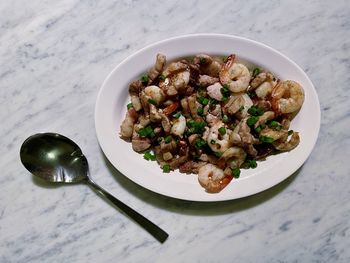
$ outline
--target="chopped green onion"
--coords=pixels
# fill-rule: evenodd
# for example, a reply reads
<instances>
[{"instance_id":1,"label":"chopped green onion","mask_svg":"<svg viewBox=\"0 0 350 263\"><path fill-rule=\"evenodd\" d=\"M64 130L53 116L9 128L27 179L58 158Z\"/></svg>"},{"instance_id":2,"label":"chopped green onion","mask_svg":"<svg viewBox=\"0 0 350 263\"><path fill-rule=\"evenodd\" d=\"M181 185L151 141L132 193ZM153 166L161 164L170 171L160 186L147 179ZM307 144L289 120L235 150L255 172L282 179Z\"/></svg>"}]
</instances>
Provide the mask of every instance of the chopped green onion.
<instances>
[{"instance_id":1,"label":"chopped green onion","mask_svg":"<svg viewBox=\"0 0 350 263\"><path fill-rule=\"evenodd\" d=\"M214 155L219 158L224 154L221 152L214 152Z\"/></svg>"},{"instance_id":2,"label":"chopped green onion","mask_svg":"<svg viewBox=\"0 0 350 263\"><path fill-rule=\"evenodd\" d=\"M282 125L278 122L273 120L274 121L269 122L268 125L269 128L277 130L281 130L282 129Z\"/></svg>"},{"instance_id":3,"label":"chopped green onion","mask_svg":"<svg viewBox=\"0 0 350 263\"><path fill-rule=\"evenodd\" d=\"M253 169L257 167L257 163L256 160L252 159L247 159L242 165L241 167L247 169L251 168Z\"/></svg>"},{"instance_id":4,"label":"chopped green onion","mask_svg":"<svg viewBox=\"0 0 350 263\"><path fill-rule=\"evenodd\" d=\"M220 102L212 98L211 97L209 101L210 105L215 105L219 103Z\"/></svg>"},{"instance_id":5,"label":"chopped green onion","mask_svg":"<svg viewBox=\"0 0 350 263\"><path fill-rule=\"evenodd\" d=\"M260 68L254 68L252 72L252 76L253 78L257 76L261 71Z\"/></svg>"},{"instance_id":6,"label":"chopped green onion","mask_svg":"<svg viewBox=\"0 0 350 263\"><path fill-rule=\"evenodd\" d=\"M151 126L147 126L147 127L139 129L138 134L142 137L154 137L155 135L155 134Z\"/></svg>"},{"instance_id":7,"label":"chopped green onion","mask_svg":"<svg viewBox=\"0 0 350 263\"><path fill-rule=\"evenodd\" d=\"M175 117L173 118L179 118L181 116L181 112L179 112L181 111L177 112L171 116Z\"/></svg>"},{"instance_id":8,"label":"chopped green onion","mask_svg":"<svg viewBox=\"0 0 350 263\"><path fill-rule=\"evenodd\" d=\"M198 102L202 104L203 105L207 105L209 103L209 99L205 97L202 96L198 98Z\"/></svg>"},{"instance_id":9,"label":"chopped green onion","mask_svg":"<svg viewBox=\"0 0 350 263\"><path fill-rule=\"evenodd\" d=\"M172 136L171 135L167 135L169 136L165 137L164 142L168 144L169 143L172 141Z\"/></svg>"},{"instance_id":10,"label":"chopped green onion","mask_svg":"<svg viewBox=\"0 0 350 263\"><path fill-rule=\"evenodd\" d=\"M261 130L267 127L266 126L265 124L262 124L260 125L254 130L258 133L260 133Z\"/></svg>"},{"instance_id":11,"label":"chopped green onion","mask_svg":"<svg viewBox=\"0 0 350 263\"><path fill-rule=\"evenodd\" d=\"M252 106L248 109L248 113L253 116L259 116L263 115L264 111L264 110L258 107L253 105L254 106Z\"/></svg>"},{"instance_id":12,"label":"chopped green onion","mask_svg":"<svg viewBox=\"0 0 350 263\"><path fill-rule=\"evenodd\" d=\"M273 138L266 136L261 135L259 138L260 141L266 143L271 143L275 140Z\"/></svg>"},{"instance_id":13,"label":"chopped green onion","mask_svg":"<svg viewBox=\"0 0 350 263\"><path fill-rule=\"evenodd\" d=\"M201 56L199 63L201 64L205 64L206 63L206 59L202 57Z\"/></svg>"},{"instance_id":14,"label":"chopped green onion","mask_svg":"<svg viewBox=\"0 0 350 263\"><path fill-rule=\"evenodd\" d=\"M249 117L246 122L248 126L252 126L257 122L259 118L255 116L251 116L253 117Z\"/></svg>"},{"instance_id":15,"label":"chopped green onion","mask_svg":"<svg viewBox=\"0 0 350 263\"><path fill-rule=\"evenodd\" d=\"M223 96L221 101L225 103L226 102L229 100L229 97Z\"/></svg>"},{"instance_id":16,"label":"chopped green onion","mask_svg":"<svg viewBox=\"0 0 350 263\"><path fill-rule=\"evenodd\" d=\"M149 76L146 74L142 76L141 77L141 81L143 84L147 84L149 80Z\"/></svg>"},{"instance_id":17,"label":"chopped green onion","mask_svg":"<svg viewBox=\"0 0 350 263\"><path fill-rule=\"evenodd\" d=\"M197 107L197 112L199 115L203 115L204 111L205 110L201 107L199 107L198 109Z\"/></svg>"},{"instance_id":18,"label":"chopped green onion","mask_svg":"<svg viewBox=\"0 0 350 263\"><path fill-rule=\"evenodd\" d=\"M159 144L161 143L164 138L162 137L158 137L157 140Z\"/></svg>"},{"instance_id":19,"label":"chopped green onion","mask_svg":"<svg viewBox=\"0 0 350 263\"><path fill-rule=\"evenodd\" d=\"M240 176L240 169L239 168L235 168L231 170L232 176L235 178L239 178Z\"/></svg>"},{"instance_id":20,"label":"chopped green onion","mask_svg":"<svg viewBox=\"0 0 350 263\"><path fill-rule=\"evenodd\" d=\"M194 144L194 146L198 149L199 149L205 146L207 143L205 140L201 139L197 139Z\"/></svg>"},{"instance_id":21,"label":"chopped green onion","mask_svg":"<svg viewBox=\"0 0 350 263\"><path fill-rule=\"evenodd\" d=\"M253 169L257 167L257 163L256 160L252 159L254 160L250 160L248 161L249 163L250 168L254 168Z\"/></svg>"},{"instance_id":22,"label":"chopped green onion","mask_svg":"<svg viewBox=\"0 0 350 263\"><path fill-rule=\"evenodd\" d=\"M226 133L226 129L224 127L220 127L218 130L221 135L225 135Z\"/></svg>"},{"instance_id":23,"label":"chopped green onion","mask_svg":"<svg viewBox=\"0 0 350 263\"><path fill-rule=\"evenodd\" d=\"M229 120L227 115L223 115L222 121L225 123L229 121Z\"/></svg>"},{"instance_id":24,"label":"chopped green onion","mask_svg":"<svg viewBox=\"0 0 350 263\"><path fill-rule=\"evenodd\" d=\"M168 164L166 164L162 166L162 169L164 173L169 173L170 171L170 165Z\"/></svg>"},{"instance_id":25,"label":"chopped green onion","mask_svg":"<svg viewBox=\"0 0 350 263\"><path fill-rule=\"evenodd\" d=\"M229 86L225 84L225 85L222 86L224 87L220 89L221 93L224 97L229 97L230 95L230 91L228 87Z\"/></svg>"},{"instance_id":26,"label":"chopped green onion","mask_svg":"<svg viewBox=\"0 0 350 263\"><path fill-rule=\"evenodd\" d=\"M131 102L127 104L127 109L129 109L133 108L133 104Z\"/></svg>"},{"instance_id":27,"label":"chopped green onion","mask_svg":"<svg viewBox=\"0 0 350 263\"><path fill-rule=\"evenodd\" d=\"M162 74L158 76L158 79L161 80L165 80L167 78Z\"/></svg>"},{"instance_id":28,"label":"chopped green onion","mask_svg":"<svg viewBox=\"0 0 350 263\"><path fill-rule=\"evenodd\" d=\"M211 144L215 144L216 142L213 138L210 142Z\"/></svg>"},{"instance_id":29,"label":"chopped green onion","mask_svg":"<svg viewBox=\"0 0 350 263\"><path fill-rule=\"evenodd\" d=\"M189 127L188 133L190 134L197 133L203 133L204 131L204 129L207 124L206 122L197 122L193 120L191 120L187 122L187 126Z\"/></svg>"},{"instance_id":30,"label":"chopped green onion","mask_svg":"<svg viewBox=\"0 0 350 263\"><path fill-rule=\"evenodd\" d=\"M144 153L144 159L153 161L156 160L156 156L149 151L148 151Z\"/></svg>"},{"instance_id":31,"label":"chopped green onion","mask_svg":"<svg viewBox=\"0 0 350 263\"><path fill-rule=\"evenodd\" d=\"M294 131L293 130L289 130L288 132L288 136L289 135L293 134Z\"/></svg>"},{"instance_id":32,"label":"chopped green onion","mask_svg":"<svg viewBox=\"0 0 350 263\"><path fill-rule=\"evenodd\" d=\"M247 93L250 98L253 98L257 96L255 91L248 91Z\"/></svg>"},{"instance_id":33,"label":"chopped green onion","mask_svg":"<svg viewBox=\"0 0 350 263\"><path fill-rule=\"evenodd\" d=\"M244 110L244 106L240 106L239 110L237 111L242 112Z\"/></svg>"},{"instance_id":34,"label":"chopped green onion","mask_svg":"<svg viewBox=\"0 0 350 263\"><path fill-rule=\"evenodd\" d=\"M157 102L153 99L148 99L148 103L155 105L157 105Z\"/></svg>"}]
</instances>

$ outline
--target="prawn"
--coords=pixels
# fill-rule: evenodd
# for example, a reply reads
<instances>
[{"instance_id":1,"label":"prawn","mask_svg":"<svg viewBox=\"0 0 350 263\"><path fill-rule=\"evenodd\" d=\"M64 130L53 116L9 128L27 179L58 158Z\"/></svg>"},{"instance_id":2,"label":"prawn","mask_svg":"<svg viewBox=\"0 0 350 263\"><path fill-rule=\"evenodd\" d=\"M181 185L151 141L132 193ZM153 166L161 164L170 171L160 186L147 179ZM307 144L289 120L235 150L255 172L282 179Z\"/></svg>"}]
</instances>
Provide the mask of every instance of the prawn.
<instances>
[{"instance_id":1,"label":"prawn","mask_svg":"<svg viewBox=\"0 0 350 263\"><path fill-rule=\"evenodd\" d=\"M247 121L248 117L242 119L235 128L230 137L230 142L237 145L246 144L253 144L257 142L257 139L250 133L251 129L250 128L247 124Z\"/></svg>"},{"instance_id":2,"label":"prawn","mask_svg":"<svg viewBox=\"0 0 350 263\"><path fill-rule=\"evenodd\" d=\"M229 164L230 168L234 169L235 168L239 168L244 162L247 155L245 151L240 147L235 146L228 149L224 152L219 161L222 160Z\"/></svg>"},{"instance_id":3,"label":"prawn","mask_svg":"<svg viewBox=\"0 0 350 263\"><path fill-rule=\"evenodd\" d=\"M215 83L207 87L207 92L210 97L218 101L221 101L223 99L223 95L221 91L222 87L223 88L221 84L218 82Z\"/></svg>"},{"instance_id":4,"label":"prawn","mask_svg":"<svg viewBox=\"0 0 350 263\"><path fill-rule=\"evenodd\" d=\"M128 140L132 137L133 133L134 124L137 122L138 118L138 114L134 108L130 108L126 113L125 119L123 121L120 127L120 134L122 138Z\"/></svg>"},{"instance_id":5,"label":"prawn","mask_svg":"<svg viewBox=\"0 0 350 263\"><path fill-rule=\"evenodd\" d=\"M158 105L165 99L165 95L163 91L157 86L153 85L146 87L143 92L147 97L147 99L151 99Z\"/></svg>"},{"instance_id":6,"label":"prawn","mask_svg":"<svg viewBox=\"0 0 350 263\"><path fill-rule=\"evenodd\" d=\"M156 61L154 66L148 73L149 78L149 82L147 83L152 83L159 75L163 69L166 63L166 56L160 53L158 53L156 57Z\"/></svg>"},{"instance_id":7,"label":"prawn","mask_svg":"<svg viewBox=\"0 0 350 263\"><path fill-rule=\"evenodd\" d=\"M171 133L180 137L182 137L184 132L186 128L186 118L182 115L177 119L175 120L173 126L171 128Z\"/></svg>"},{"instance_id":8,"label":"prawn","mask_svg":"<svg viewBox=\"0 0 350 263\"><path fill-rule=\"evenodd\" d=\"M142 109L142 105L139 96L139 94L143 86L142 82L139 80L135 80L137 81L133 81L129 86L129 92L131 100L133 107L136 111L140 111Z\"/></svg>"},{"instance_id":9,"label":"prawn","mask_svg":"<svg viewBox=\"0 0 350 263\"><path fill-rule=\"evenodd\" d=\"M177 95L180 91L181 92L185 91L190 80L190 70L188 65L187 64L180 61L181 62L174 62L169 64L162 73L165 78L165 79L160 81L159 84L160 88L168 95L171 96Z\"/></svg>"},{"instance_id":10,"label":"prawn","mask_svg":"<svg viewBox=\"0 0 350 263\"><path fill-rule=\"evenodd\" d=\"M267 72L263 72L261 73L260 73L252 80L250 85L251 85L252 90L255 90L256 95L260 98L264 98L271 94L272 90L276 85L277 83L276 79L271 73Z\"/></svg>"},{"instance_id":11,"label":"prawn","mask_svg":"<svg viewBox=\"0 0 350 263\"><path fill-rule=\"evenodd\" d=\"M200 184L207 192L211 193L215 193L219 192L229 184L233 177L231 175L225 174L223 170L212 164L209 163L199 168L198 175L198 180Z\"/></svg>"},{"instance_id":12,"label":"prawn","mask_svg":"<svg viewBox=\"0 0 350 263\"><path fill-rule=\"evenodd\" d=\"M210 148L215 152L225 152L230 146L229 134L231 133L231 130L225 129L225 134L220 133L219 130L220 128L224 128L224 124L220 121L218 121L210 128L208 137L207 138L207 142Z\"/></svg>"},{"instance_id":13,"label":"prawn","mask_svg":"<svg viewBox=\"0 0 350 263\"><path fill-rule=\"evenodd\" d=\"M230 114L235 114L237 118L242 119L248 115L248 110L253 104L252 100L250 98L247 94L241 94L239 95L235 95L231 96L229 100L224 107L224 111L225 111Z\"/></svg>"},{"instance_id":14,"label":"prawn","mask_svg":"<svg viewBox=\"0 0 350 263\"><path fill-rule=\"evenodd\" d=\"M201 73L202 73L211 77L218 77L222 66L222 62L219 62L219 60L210 56L206 54L199 54L194 57L193 62L195 65L199 65L199 66Z\"/></svg>"},{"instance_id":15,"label":"prawn","mask_svg":"<svg viewBox=\"0 0 350 263\"><path fill-rule=\"evenodd\" d=\"M219 81L219 79L215 77L213 77L206 75L199 75L198 81L198 85L202 87L206 87L212 85L217 82Z\"/></svg>"},{"instance_id":16,"label":"prawn","mask_svg":"<svg viewBox=\"0 0 350 263\"><path fill-rule=\"evenodd\" d=\"M288 134L288 131L283 129L281 130L275 130L267 127L263 129L262 129L260 133L260 136L263 136L271 138L275 141L281 139L281 138L285 138Z\"/></svg>"},{"instance_id":17,"label":"prawn","mask_svg":"<svg viewBox=\"0 0 350 263\"><path fill-rule=\"evenodd\" d=\"M293 132L291 138L283 141L278 140L278 141L273 142L273 146L274 146L276 150L283 151L290 151L294 149L299 144L300 140L299 133L297 132Z\"/></svg>"},{"instance_id":18,"label":"prawn","mask_svg":"<svg viewBox=\"0 0 350 263\"><path fill-rule=\"evenodd\" d=\"M271 95L271 102L273 110L278 114L283 114L292 113L297 111L301 108L304 101L304 91L302 86L296 82L291 80L287 80L279 83L273 88Z\"/></svg>"},{"instance_id":19,"label":"prawn","mask_svg":"<svg viewBox=\"0 0 350 263\"><path fill-rule=\"evenodd\" d=\"M251 76L249 71L247 67L242 64L236 63L234 62L235 58L235 55L231 55L227 58L227 62L224 64L219 73L220 82L224 85L228 85L230 91L234 93L235 93L246 91L247 87L248 88Z\"/></svg>"},{"instance_id":20,"label":"prawn","mask_svg":"<svg viewBox=\"0 0 350 263\"><path fill-rule=\"evenodd\" d=\"M272 111L267 111L265 112L264 112L262 116L259 117L258 121L254 124L254 128L256 128L261 125L266 123L267 121L272 120L275 118L275 113Z\"/></svg>"}]
</instances>

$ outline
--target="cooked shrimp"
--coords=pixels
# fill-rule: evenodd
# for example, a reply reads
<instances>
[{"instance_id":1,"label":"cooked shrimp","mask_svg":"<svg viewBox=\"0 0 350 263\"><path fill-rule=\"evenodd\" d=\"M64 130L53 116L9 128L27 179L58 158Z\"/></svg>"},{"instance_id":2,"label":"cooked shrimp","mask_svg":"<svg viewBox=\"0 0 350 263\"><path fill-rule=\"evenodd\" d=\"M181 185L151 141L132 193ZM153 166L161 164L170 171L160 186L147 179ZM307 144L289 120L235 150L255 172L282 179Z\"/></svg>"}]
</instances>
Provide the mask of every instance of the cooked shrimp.
<instances>
[{"instance_id":1,"label":"cooked shrimp","mask_svg":"<svg viewBox=\"0 0 350 263\"><path fill-rule=\"evenodd\" d=\"M206 122L208 123L209 127L211 127L215 125L216 123L221 121L218 117L210 113L209 112L206 116Z\"/></svg>"},{"instance_id":2,"label":"cooked shrimp","mask_svg":"<svg viewBox=\"0 0 350 263\"><path fill-rule=\"evenodd\" d=\"M271 94L272 90L275 86L277 84L277 80L276 79L271 73L267 72L261 72L263 73L259 73L251 82L251 88L256 90L255 91L256 95L260 98L264 98Z\"/></svg>"},{"instance_id":3,"label":"cooked shrimp","mask_svg":"<svg viewBox=\"0 0 350 263\"><path fill-rule=\"evenodd\" d=\"M239 168L243 163L244 162L247 155L243 148L235 146L236 147L231 147L225 151L221 157L220 158L221 160L225 160L225 162L229 164L230 168L234 169L235 168Z\"/></svg>"},{"instance_id":4,"label":"cooked shrimp","mask_svg":"<svg viewBox=\"0 0 350 263\"><path fill-rule=\"evenodd\" d=\"M253 102L247 94L238 94L240 95L235 95L231 96L229 100L224 107L224 111L225 111L230 114L235 114L237 118L242 119L247 116L247 112L250 107L253 106Z\"/></svg>"},{"instance_id":5,"label":"cooked shrimp","mask_svg":"<svg viewBox=\"0 0 350 263\"><path fill-rule=\"evenodd\" d=\"M186 121L185 117L181 115L178 119L175 120L173 126L171 128L171 133L178 136L182 138L186 127Z\"/></svg>"},{"instance_id":6,"label":"cooked shrimp","mask_svg":"<svg viewBox=\"0 0 350 263\"><path fill-rule=\"evenodd\" d=\"M252 144L257 142L258 140L250 133L251 129L250 128L247 124L247 121L248 117L242 119L235 128L233 132L234 134L230 139L231 142L239 145L239 143L237 143L238 137L236 134L238 134L241 142L243 144Z\"/></svg>"},{"instance_id":7,"label":"cooked shrimp","mask_svg":"<svg viewBox=\"0 0 350 263\"><path fill-rule=\"evenodd\" d=\"M120 127L120 134L123 139L129 140L131 137L133 133L133 129L134 125L137 121L138 117L138 115L134 108L130 108L126 113L125 119L123 121Z\"/></svg>"},{"instance_id":8,"label":"cooked shrimp","mask_svg":"<svg viewBox=\"0 0 350 263\"><path fill-rule=\"evenodd\" d=\"M212 108L210 111L211 114L220 118L221 118L222 113L221 106L220 104L216 104L213 110Z\"/></svg>"},{"instance_id":9,"label":"cooked shrimp","mask_svg":"<svg viewBox=\"0 0 350 263\"><path fill-rule=\"evenodd\" d=\"M139 94L143 86L142 82L139 80L135 80L137 81L133 81L129 86L129 91L131 102L133 106L133 107L136 111L140 111L142 108L141 102L140 101Z\"/></svg>"},{"instance_id":10,"label":"cooked shrimp","mask_svg":"<svg viewBox=\"0 0 350 263\"><path fill-rule=\"evenodd\" d=\"M226 175L223 170L212 164L209 163L199 168L198 175L198 180L200 184L207 192L211 193L215 193L219 192L229 184L233 177L230 175Z\"/></svg>"},{"instance_id":11,"label":"cooked shrimp","mask_svg":"<svg viewBox=\"0 0 350 263\"><path fill-rule=\"evenodd\" d=\"M288 130L290 126L291 121L287 118L284 118L281 122L281 124L283 128L283 129Z\"/></svg>"},{"instance_id":12,"label":"cooked shrimp","mask_svg":"<svg viewBox=\"0 0 350 263\"><path fill-rule=\"evenodd\" d=\"M162 128L163 128L165 133L170 133L171 129L171 124L169 119L160 109L159 114L161 117L161 122Z\"/></svg>"},{"instance_id":13,"label":"cooked shrimp","mask_svg":"<svg viewBox=\"0 0 350 263\"><path fill-rule=\"evenodd\" d=\"M220 80L218 79L220 78L213 77L206 75L200 75L198 79L198 85L202 87L206 87L212 85Z\"/></svg>"},{"instance_id":14,"label":"cooked shrimp","mask_svg":"<svg viewBox=\"0 0 350 263\"><path fill-rule=\"evenodd\" d=\"M207 87L207 92L210 97L218 101L221 101L223 99L223 95L221 91L222 87L223 88L221 84L218 82L216 82L216 83Z\"/></svg>"},{"instance_id":15,"label":"cooked shrimp","mask_svg":"<svg viewBox=\"0 0 350 263\"><path fill-rule=\"evenodd\" d=\"M222 63L210 56L206 54L198 54L200 55L196 55L193 60L194 64L199 65L200 71L203 74L208 75L212 77L218 77L222 66Z\"/></svg>"},{"instance_id":16,"label":"cooked shrimp","mask_svg":"<svg viewBox=\"0 0 350 263\"><path fill-rule=\"evenodd\" d=\"M254 124L254 128L256 128L261 125L266 123L267 121L272 120L275 118L275 113L272 111L267 111L265 112L264 112L262 116L259 117L258 121Z\"/></svg>"},{"instance_id":17,"label":"cooked shrimp","mask_svg":"<svg viewBox=\"0 0 350 263\"><path fill-rule=\"evenodd\" d=\"M283 141L277 141L273 142L273 146L276 147L274 148L280 151L290 151L295 148L299 144L300 140L299 133L297 132L293 132L291 138Z\"/></svg>"},{"instance_id":18,"label":"cooked shrimp","mask_svg":"<svg viewBox=\"0 0 350 263\"><path fill-rule=\"evenodd\" d=\"M185 63L184 63L180 61L178 62L173 62L168 65L163 72L165 79L159 82L160 87L167 95L172 96L178 94L178 92L183 92L186 88L189 82L190 78L190 73L189 66Z\"/></svg>"},{"instance_id":19,"label":"cooked shrimp","mask_svg":"<svg viewBox=\"0 0 350 263\"><path fill-rule=\"evenodd\" d=\"M224 124L220 121L216 123L210 128L209 133L207 140L207 142L210 148L215 152L220 152L222 153L226 151L231 145L229 138L229 135L231 131L229 129L225 129L225 134L220 134L219 130L220 128L224 128Z\"/></svg>"},{"instance_id":20,"label":"cooked shrimp","mask_svg":"<svg viewBox=\"0 0 350 263\"><path fill-rule=\"evenodd\" d=\"M153 122L157 122L161 120L162 118L159 113L156 107L154 107L156 106L152 104L148 105L150 106L150 115L149 113L150 121Z\"/></svg>"},{"instance_id":21,"label":"cooked shrimp","mask_svg":"<svg viewBox=\"0 0 350 263\"><path fill-rule=\"evenodd\" d=\"M143 90L144 94L149 98L147 99L151 99L158 105L165 99L165 95L163 91L157 86L153 85L149 86L148 86Z\"/></svg>"},{"instance_id":22,"label":"cooked shrimp","mask_svg":"<svg viewBox=\"0 0 350 263\"><path fill-rule=\"evenodd\" d=\"M163 69L166 63L166 56L160 53L158 53L156 57L156 61L154 66L148 73L149 79L149 83L151 83L159 76Z\"/></svg>"},{"instance_id":23,"label":"cooked shrimp","mask_svg":"<svg viewBox=\"0 0 350 263\"><path fill-rule=\"evenodd\" d=\"M190 72L188 71L184 71L175 75L172 79L172 83L176 90L179 91L183 91L187 86L189 82L190 78Z\"/></svg>"},{"instance_id":24,"label":"cooked shrimp","mask_svg":"<svg viewBox=\"0 0 350 263\"><path fill-rule=\"evenodd\" d=\"M140 137L137 131L138 131L138 129L137 125L134 125L132 137L132 139L131 141L133 150L137 152L142 152L146 150L151 146L151 142L149 138Z\"/></svg>"},{"instance_id":25,"label":"cooked shrimp","mask_svg":"<svg viewBox=\"0 0 350 263\"><path fill-rule=\"evenodd\" d=\"M280 139L281 138L282 138L288 134L288 131L286 130L276 130L267 127L263 129L262 129L260 133L260 136L263 136L271 138L275 141Z\"/></svg>"},{"instance_id":26,"label":"cooked shrimp","mask_svg":"<svg viewBox=\"0 0 350 263\"><path fill-rule=\"evenodd\" d=\"M191 115L194 120L198 121L202 120L202 118L198 113L198 108L201 107L200 103L198 102L195 94L192 95L187 97L188 107L189 110Z\"/></svg>"},{"instance_id":27,"label":"cooked shrimp","mask_svg":"<svg viewBox=\"0 0 350 263\"><path fill-rule=\"evenodd\" d=\"M285 80L287 81L282 81L275 86L272 91L271 96L271 101L273 109L276 113L281 114L292 113L298 111L301 107L304 101L304 91L302 86L296 82L291 80Z\"/></svg>"},{"instance_id":28,"label":"cooked shrimp","mask_svg":"<svg viewBox=\"0 0 350 263\"><path fill-rule=\"evenodd\" d=\"M230 91L234 93L242 92L246 90L249 84L251 75L247 67L242 64L236 63L234 62L235 58L235 55L230 55L227 60L227 61L222 68L219 73L220 81L223 85L228 85Z\"/></svg>"}]
</instances>

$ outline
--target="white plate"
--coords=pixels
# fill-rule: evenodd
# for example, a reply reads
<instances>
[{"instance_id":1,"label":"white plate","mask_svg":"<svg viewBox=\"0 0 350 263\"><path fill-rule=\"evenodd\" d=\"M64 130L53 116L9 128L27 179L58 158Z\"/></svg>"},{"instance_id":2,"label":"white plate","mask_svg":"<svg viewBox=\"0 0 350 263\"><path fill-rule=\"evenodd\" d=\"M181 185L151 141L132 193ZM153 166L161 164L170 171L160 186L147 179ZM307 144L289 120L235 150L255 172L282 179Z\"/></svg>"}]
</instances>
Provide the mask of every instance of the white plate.
<instances>
[{"instance_id":1,"label":"white plate","mask_svg":"<svg viewBox=\"0 0 350 263\"><path fill-rule=\"evenodd\" d=\"M320 108L317 94L310 80L301 68L285 56L273 49L263 44L243 38L234 36L214 34L197 34L195 35L187 35L169 39L147 46L124 60L108 75L99 92L95 108L95 123L98 140L103 151L110 162L123 174L136 183L152 191L168 196L185 200L200 201L217 201L235 199L254 194L269 188L284 180L294 172L305 162L316 142L320 125ZM295 80L303 86L305 91L305 101L302 108L297 116L292 122L291 129L300 132L301 141L297 148L290 152L268 157L267 161L259 162L257 169L242 170L240 178L232 181L221 193L209 194L200 186L197 180L197 175L188 175L177 172L163 173L157 163L144 160L142 155L133 151L130 144L119 138L120 125L125 115L127 102L131 101L128 96L128 86L130 82L138 78L154 64L156 54L160 52L165 54L168 60L199 53L218 54L226 55L234 53L241 59L249 61L276 74L279 78Z\"/></svg>"}]
</instances>

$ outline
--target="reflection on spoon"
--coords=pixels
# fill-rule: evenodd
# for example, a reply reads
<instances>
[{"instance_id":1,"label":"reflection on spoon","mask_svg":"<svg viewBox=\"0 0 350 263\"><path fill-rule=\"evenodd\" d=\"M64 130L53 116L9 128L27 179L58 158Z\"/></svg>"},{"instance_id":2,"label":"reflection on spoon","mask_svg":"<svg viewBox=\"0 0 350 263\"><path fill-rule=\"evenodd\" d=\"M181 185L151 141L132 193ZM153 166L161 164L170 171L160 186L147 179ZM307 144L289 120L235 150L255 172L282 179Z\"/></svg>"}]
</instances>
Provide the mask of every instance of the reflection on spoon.
<instances>
[{"instance_id":1,"label":"reflection on spoon","mask_svg":"<svg viewBox=\"0 0 350 263\"><path fill-rule=\"evenodd\" d=\"M168 237L167 233L143 216L107 192L91 180L88 175L88 162L78 145L68 138L59 134L53 133L39 133L27 138L22 145L20 151L20 156L22 164L34 175L49 182L56 183L76 183L81 182L86 183L99 193L110 201L131 218L156 238L159 242L163 243Z\"/></svg>"}]
</instances>

